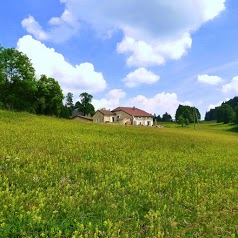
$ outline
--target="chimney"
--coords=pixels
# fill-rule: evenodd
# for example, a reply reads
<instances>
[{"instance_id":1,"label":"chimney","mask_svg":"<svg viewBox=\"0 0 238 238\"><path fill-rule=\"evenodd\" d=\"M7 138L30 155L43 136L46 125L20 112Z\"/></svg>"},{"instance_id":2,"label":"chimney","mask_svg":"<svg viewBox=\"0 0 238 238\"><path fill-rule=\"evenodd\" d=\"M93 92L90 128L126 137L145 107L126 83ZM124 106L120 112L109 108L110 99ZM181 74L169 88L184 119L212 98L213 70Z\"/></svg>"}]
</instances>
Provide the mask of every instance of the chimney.
<instances>
[{"instance_id":1,"label":"chimney","mask_svg":"<svg viewBox=\"0 0 238 238\"><path fill-rule=\"evenodd\" d=\"M133 110L135 110L135 106L133 106Z\"/></svg>"}]
</instances>

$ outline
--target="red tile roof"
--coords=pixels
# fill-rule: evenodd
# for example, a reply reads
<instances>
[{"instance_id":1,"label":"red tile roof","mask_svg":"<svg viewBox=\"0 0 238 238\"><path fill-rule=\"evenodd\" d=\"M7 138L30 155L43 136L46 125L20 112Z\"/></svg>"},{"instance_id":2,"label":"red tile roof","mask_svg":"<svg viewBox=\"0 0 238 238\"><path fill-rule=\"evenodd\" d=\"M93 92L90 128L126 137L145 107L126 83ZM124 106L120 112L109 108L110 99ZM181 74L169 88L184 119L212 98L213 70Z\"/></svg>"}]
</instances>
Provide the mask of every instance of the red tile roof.
<instances>
[{"instance_id":1,"label":"red tile roof","mask_svg":"<svg viewBox=\"0 0 238 238\"><path fill-rule=\"evenodd\" d=\"M112 111L112 112L121 111L122 111L132 116L141 117L153 117L153 115L142 110L134 107L118 107L113 110Z\"/></svg>"},{"instance_id":2,"label":"red tile roof","mask_svg":"<svg viewBox=\"0 0 238 238\"><path fill-rule=\"evenodd\" d=\"M112 111L108 110L97 110L100 112L104 115L115 115Z\"/></svg>"}]
</instances>

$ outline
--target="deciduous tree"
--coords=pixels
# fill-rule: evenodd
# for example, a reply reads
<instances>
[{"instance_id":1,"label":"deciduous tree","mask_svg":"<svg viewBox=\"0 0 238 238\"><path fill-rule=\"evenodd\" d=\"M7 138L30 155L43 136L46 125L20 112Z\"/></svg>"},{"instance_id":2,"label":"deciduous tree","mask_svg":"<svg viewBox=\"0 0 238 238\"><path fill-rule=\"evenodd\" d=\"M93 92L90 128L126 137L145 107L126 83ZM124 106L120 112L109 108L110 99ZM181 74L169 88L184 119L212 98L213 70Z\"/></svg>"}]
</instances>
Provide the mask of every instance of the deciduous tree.
<instances>
[{"instance_id":1,"label":"deciduous tree","mask_svg":"<svg viewBox=\"0 0 238 238\"><path fill-rule=\"evenodd\" d=\"M60 86L58 82L53 78L49 78L45 75L41 75L40 79L37 82L37 90L36 97L38 102L37 109L37 113L41 114L50 115L54 115L59 116L62 105L62 101L64 97Z\"/></svg>"},{"instance_id":2,"label":"deciduous tree","mask_svg":"<svg viewBox=\"0 0 238 238\"><path fill-rule=\"evenodd\" d=\"M79 97L80 97L80 101L76 102L76 105L75 105L78 109L78 111L82 112L84 116L89 114L92 115L95 113L95 110L93 105L91 104L93 96L85 92L83 93L81 93Z\"/></svg>"},{"instance_id":3,"label":"deciduous tree","mask_svg":"<svg viewBox=\"0 0 238 238\"><path fill-rule=\"evenodd\" d=\"M225 124L230 122L234 122L235 118L235 113L232 107L227 104L223 103L225 104L223 104L218 108L217 115L217 120L218 124L220 122L226 123Z\"/></svg>"},{"instance_id":4,"label":"deciduous tree","mask_svg":"<svg viewBox=\"0 0 238 238\"><path fill-rule=\"evenodd\" d=\"M9 48L3 49L5 48L0 47L0 84L1 88L0 95L0 99L2 106L9 109L30 111L34 111L35 105L35 99L34 95L37 89L36 86L35 71L29 58L24 54L13 48Z\"/></svg>"}]
</instances>

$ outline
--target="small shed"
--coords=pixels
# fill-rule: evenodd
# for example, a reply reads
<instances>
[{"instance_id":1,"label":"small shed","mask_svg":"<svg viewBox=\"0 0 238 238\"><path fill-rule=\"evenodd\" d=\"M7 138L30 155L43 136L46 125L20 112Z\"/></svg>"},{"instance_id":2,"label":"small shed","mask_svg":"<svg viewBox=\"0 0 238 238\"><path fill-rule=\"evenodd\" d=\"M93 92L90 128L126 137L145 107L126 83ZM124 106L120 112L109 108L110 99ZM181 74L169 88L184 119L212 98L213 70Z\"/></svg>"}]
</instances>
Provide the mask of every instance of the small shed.
<instances>
[{"instance_id":1,"label":"small shed","mask_svg":"<svg viewBox=\"0 0 238 238\"><path fill-rule=\"evenodd\" d=\"M78 120L82 121L93 122L93 117L85 116L77 115L75 116L74 116L70 119L74 120Z\"/></svg>"}]
</instances>

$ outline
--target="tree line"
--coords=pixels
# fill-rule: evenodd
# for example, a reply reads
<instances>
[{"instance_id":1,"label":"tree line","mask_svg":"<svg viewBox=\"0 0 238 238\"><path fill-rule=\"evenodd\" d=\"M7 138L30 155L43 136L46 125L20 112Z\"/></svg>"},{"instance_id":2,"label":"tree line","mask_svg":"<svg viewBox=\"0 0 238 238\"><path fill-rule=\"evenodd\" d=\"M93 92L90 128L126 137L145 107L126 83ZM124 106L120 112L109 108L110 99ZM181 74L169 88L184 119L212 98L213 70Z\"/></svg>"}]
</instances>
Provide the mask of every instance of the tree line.
<instances>
[{"instance_id":1,"label":"tree line","mask_svg":"<svg viewBox=\"0 0 238 238\"><path fill-rule=\"evenodd\" d=\"M63 102L64 96L61 88L57 80L51 77L48 77L42 74L38 80L36 76L35 71L29 58L21 52L13 48L4 48L0 45L0 108L5 109L19 111L25 111L33 113L68 118L71 116L73 110L77 108L85 115L94 112L94 108L91 102L93 96L85 92L85 93L80 94L80 100L74 105L72 100L73 96L72 93L68 93L65 105Z\"/></svg>"},{"instance_id":2,"label":"tree line","mask_svg":"<svg viewBox=\"0 0 238 238\"><path fill-rule=\"evenodd\" d=\"M175 116L175 121L183 126L186 125L188 125L193 122L198 122L200 119L201 121L201 115L199 111L196 107L192 107L187 105L179 105L176 111ZM172 122L173 120L171 115L166 112L162 116L162 118L159 114L158 116L154 115L155 120L158 122Z\"/></svg>"},{"instance_id":3,"label":"tree line","mask_svg":"<svg viewBox=\"0 0 238 238\"><path fill-rule=\"evenodd\" d=\"M91 104L93 96L85 92L79 95L79 100L74 105L73 100L73 94L70 92L64 97L61 87L56 79L42 75L38 78L36 76L35 71L29 58L21 52L13 48L3 48L0 44L0 109L4 109L20 111L27 111L33 113L47 115L52 115L66 118L70 118L74 110L78 110L84 116L88 115L92 116L95 112L94 106ZM238 97L234 97L234 98L207 112L205 116L205 121L215 120L218 122L222 122L226 123L233 122L238 123ZM176 111L175 117L175 121L179 123L183 126L201 119L200 111L197 108L184 105L179 105ZM154 115L155 120L159 122L162 121L166 122L173 121L172 116L166 112L162 116L158 115ZM66 99L65 103L62 102Z\"/></svg>"},{"instance_id":4,"label":"tree line","mask_svg":"<svg viewBox=\"0 0 238 238\"><path fill-rule=\"evenodd\" d=\"M209 110L205 115L205 121L209 121L216 120L218 124L219 123L221 122L226 123L234 123L238 124L238 96L234 97L234 98L222 103L221 105Z\"/></svg>"}]
</instances>

